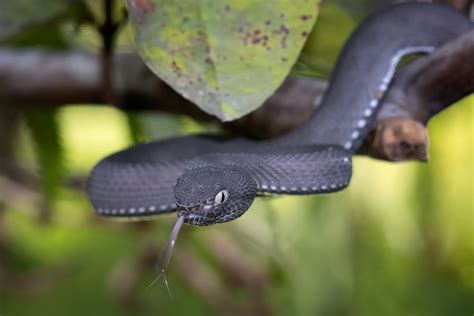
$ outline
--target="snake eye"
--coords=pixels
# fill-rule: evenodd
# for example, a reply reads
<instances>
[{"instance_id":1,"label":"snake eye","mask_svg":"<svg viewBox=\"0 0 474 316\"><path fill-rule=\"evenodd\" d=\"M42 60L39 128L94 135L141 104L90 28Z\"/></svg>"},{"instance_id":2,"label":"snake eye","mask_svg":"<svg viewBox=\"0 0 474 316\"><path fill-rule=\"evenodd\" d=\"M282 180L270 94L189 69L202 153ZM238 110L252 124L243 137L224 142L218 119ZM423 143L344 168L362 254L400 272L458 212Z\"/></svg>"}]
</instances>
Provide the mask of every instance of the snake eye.
<instances>
[{"instance_id":1,"label":"snake eye","mask_svg":"<svg viewBox=\"0 0 474 316\"><path fill-rule=\"evenodd\" d=\"M215 196L215 200L214 200L216 205L218 205L222 204L226 202L229 196L229 192L226 190L222 190Z\"/></svg>"}]
</instances>

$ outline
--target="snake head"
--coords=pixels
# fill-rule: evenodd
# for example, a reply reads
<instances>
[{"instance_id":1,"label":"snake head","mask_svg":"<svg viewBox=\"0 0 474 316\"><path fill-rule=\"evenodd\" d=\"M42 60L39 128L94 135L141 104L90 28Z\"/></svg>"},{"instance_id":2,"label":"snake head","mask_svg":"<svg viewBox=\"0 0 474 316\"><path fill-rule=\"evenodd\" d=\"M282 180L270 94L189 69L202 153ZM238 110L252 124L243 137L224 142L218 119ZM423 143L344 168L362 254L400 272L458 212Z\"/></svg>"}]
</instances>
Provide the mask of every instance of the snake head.
<instances>
[{"instance_id":1,"label":"snake head","mask_svg":"<svg viewBox=\"0 0 474 316\"><path fill-rule=\"evenodd\" d=\"M189 169L178 179L175 188L175 197L178 208L178 216L185 216L185 223L195 225L202 226L234 220L246 212L252 203L256 195L257 189L257 185L250 175L243 170L230 167L208 167Z\"/></svg>"}]
</instances>

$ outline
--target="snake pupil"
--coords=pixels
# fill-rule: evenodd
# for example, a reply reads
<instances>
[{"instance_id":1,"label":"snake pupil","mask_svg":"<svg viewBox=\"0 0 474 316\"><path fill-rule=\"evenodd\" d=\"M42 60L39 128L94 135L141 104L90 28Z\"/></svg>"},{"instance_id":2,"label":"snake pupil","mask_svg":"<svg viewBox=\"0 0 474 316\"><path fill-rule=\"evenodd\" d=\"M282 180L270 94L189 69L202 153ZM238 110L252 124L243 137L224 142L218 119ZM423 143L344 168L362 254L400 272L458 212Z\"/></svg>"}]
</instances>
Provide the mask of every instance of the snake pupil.
<instances>
[{"instance_id":1,"label":"snake pupil","mask_svg":"<svg viewBox=\"0 0 474 316\"><path fill-rule=\"evenodd\" d=\"M215 198L215 202L217 205L222 204L227 201L228 197L229 194L227 190L222 190L217 194Z\"/></svg>"}]
</instances>

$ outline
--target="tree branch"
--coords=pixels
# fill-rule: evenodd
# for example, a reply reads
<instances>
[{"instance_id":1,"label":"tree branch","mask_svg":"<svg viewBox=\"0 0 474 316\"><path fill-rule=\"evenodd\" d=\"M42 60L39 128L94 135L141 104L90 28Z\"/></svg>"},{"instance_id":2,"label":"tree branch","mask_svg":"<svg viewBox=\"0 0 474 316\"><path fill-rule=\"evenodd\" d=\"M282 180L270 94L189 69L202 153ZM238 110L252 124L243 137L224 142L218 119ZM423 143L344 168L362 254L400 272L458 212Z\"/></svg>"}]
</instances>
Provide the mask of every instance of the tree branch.
<instances>
[{"instance_id":1,"label":"tree branch","mask_svg":"<svg viewBox=\"0 0 474 316\"><path fill-rule=\"evenodd\" d=\"M100 59L97 55L77 53L63 53L35 50L21 51L9 49L0 50L0 107L4 104L23 107L56 107L65 104L95 104L102 103L100 75ZM119 108L128 111L136 111L157 110L177 114L186 114L202 121L217 121L217 119L202 111L191 102L183 98L151 72L136 54L118 54L114 58L113 81L115 94ZM307 79L301 79L289 78L283 86L270 98L272 106L278 112L291 117L283 118L272 115L270 122L278 121L276 131L286 130L294 126L294 120L304 120L313 110L313 98L319 96L325 88L324 82ZM255 111L256 117L251 119L257 121L260 126L269 122L266 111ZM270 128L263 128L271 133L276 133ZM260 137L268 137L268 133L263 133ZM228 126L236 126L232 123Z\"/></svg>"},{"instance_id":2,"label":"tree branch","mask_svg":"<svg viewBox=\"0 0 474 316\"><path fill-rule=\"evenodd\" d=\"M376 119L376 125L369 135L362 150L365 154L382 159L394 161L413 159L423 161L428 160L428 136L425 127L431 118L458 100L474 92L474 64L473 60L474 52L474 31L472 31L445 45L434 53L426 57L420 58L400 70L394 80L385 99Z\"/></svg>"},{"instance_id":3,"label":"tree branch","mask_svg":"<svg viewBox=\"0 0 474 316\"><path fill-rule=\"evenodd\" d=\"M99 27L99 31L102 37L101 66L101 74L102 82L101 82L103 98L106 103L115 104L114 96L113 92L112 73L113 66L112 62L113 57L112 57L116 32L119 25L113 22L112 14L115 2L114 0L103 0L103 11L105 14L105 18L103 24Z\"/></svg>"},{"instance_id":4,"label":"tree branch","mask_svg":"<svg viewBox=\"0 0 474 316\"><path fill-rule=\"evenodd\" d=\"M469 56L474 56L474 33L472 32L453 41L429 56L414 61L398 72L387 96L383 102L373 128L360 152L378 158L392 161L397 160L417 159L423 161L427 159L427 138L424 126L430 118L444 108L467 94L473 93L474 64ZM101 103L100 77L99 66L100 60L99 56L74 53L60 53L41 51L20 52L16 50L1 50L0 55L0 108L4 103L13 106L48 107L66 104L80 104ZM237 121L223 124L223 127L236 133L259 138L274 137L300 125L313 112L327 85L321 81L302 78L288 78L282 86L259 109ZM147 68L136 54L115 55L115 66L112 73L116 102L121 109L130 111L153 110L179 114L185 114L202 121L218 121L213 117L206 114L189 101L183 98L157 77Z\"/></svg>"}]
</instances>

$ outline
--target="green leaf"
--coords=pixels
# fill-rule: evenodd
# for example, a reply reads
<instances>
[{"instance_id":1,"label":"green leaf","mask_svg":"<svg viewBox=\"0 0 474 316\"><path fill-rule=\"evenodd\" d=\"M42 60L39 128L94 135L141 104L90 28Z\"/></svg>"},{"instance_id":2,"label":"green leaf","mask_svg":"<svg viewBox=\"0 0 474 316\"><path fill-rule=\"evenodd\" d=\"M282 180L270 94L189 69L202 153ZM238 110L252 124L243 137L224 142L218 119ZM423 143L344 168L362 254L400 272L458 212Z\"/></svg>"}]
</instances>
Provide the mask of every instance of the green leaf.
<instances>
[{"instance_id":1,"label":"green leaf","mask_svg":"<svg viewBox=\"0 0 474 316\"><path fill-rule=\"evenodd\" d=\"M60 130L56 110L30 110L25 113L25 121L30 130L36 153L41 176L41 184L44 198L47 205L51 205L55 200L64 168L64 152L60 137Z\"/></svg>"},{"instance_id":2,"label":"green leaf","mask_svg":"<svg viewBox=\"0 0 474 316\"><path fill-rule=\"evenodd\" d=\"M184 97L196 103L200 108L224 121L236 119L259 107L275 90L282 82L295 62L304 43L315 22L318 11L319 0L276 0L272 1L250 0L231 1L227 0L182 0L178 1L164 0L126 0L138 50L150 68Z\"/></svg>"},{"instance_id":3,"label":"green leaf","mask_svg":"<svg viewBox=\"0 0 474 316\"><path fill-rule=\"evenodd\" d=\"M3 0L0 3L0 42L23 31L26 29L35 27L49 22L65 14L71 6L73 4L81 2L77 0L37 0L33 1L27 0L17 0L13 1Z\"/></svg>"}]
</instances>

